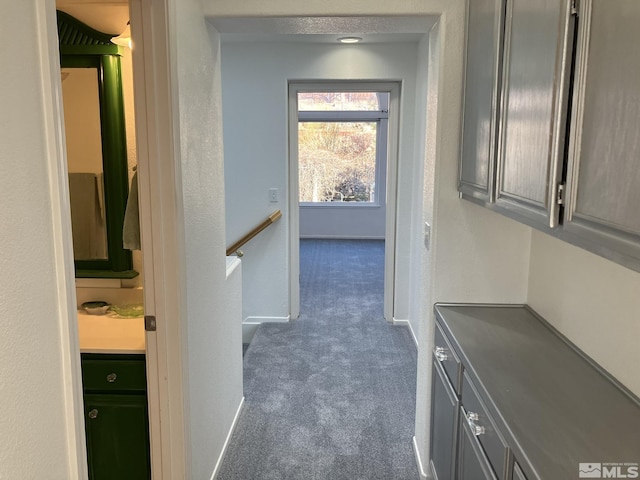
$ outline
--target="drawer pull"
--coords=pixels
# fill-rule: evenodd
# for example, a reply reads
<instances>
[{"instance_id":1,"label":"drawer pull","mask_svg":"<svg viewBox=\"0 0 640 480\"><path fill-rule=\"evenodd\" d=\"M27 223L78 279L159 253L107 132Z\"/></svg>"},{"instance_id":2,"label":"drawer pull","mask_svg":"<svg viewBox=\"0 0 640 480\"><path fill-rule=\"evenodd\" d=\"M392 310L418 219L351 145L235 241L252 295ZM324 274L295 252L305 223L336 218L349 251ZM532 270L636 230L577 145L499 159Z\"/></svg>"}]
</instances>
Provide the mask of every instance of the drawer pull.
<instances>
[{"instance_id":1,"label":"drawer pull","mask_svg":"<svg viewBox=\"0 0 640 480\"><path fill-rule=\"evenodd\" d=\"M98 411L97 409L93 409L88 412L88 417L91 419L96 419L98 415Z\"/></svg>"},{"instance_id":2,"label":"drawer pull","mask_svg":"<svg viewBox=\"0 0 640 480\"><path fill-rule=\"evenodd\" d=\"M434 354L436 358L439 362L443 362L447 360L448 358L448 354L446 353L446 349L443 347L434 346Z\"/></svg>"},{"instance_id":3,"label":"drawer pull","mask_svg":"<svg viewBox=\"0 0 640 480\"><path fill-rule=\"evenodd\" d=\"M106 376L106 378L107 382L112 383L114 383L117 379L117 374L115 373L111 373Z\"/></svg>"},{"instance_id":4,"label":"drawer pull","mask_svg":"<svg viewBox=\"0 0 640 480\"><path fill-rule=\"evenodd\" d=\"M479 420L478 414L474 412L468 412L466 416L467 421L470 428L472 432L475 436L479 436L485 434L485 428L482 426L476 424L475 422Z\"/></svg>"}]
</instances>

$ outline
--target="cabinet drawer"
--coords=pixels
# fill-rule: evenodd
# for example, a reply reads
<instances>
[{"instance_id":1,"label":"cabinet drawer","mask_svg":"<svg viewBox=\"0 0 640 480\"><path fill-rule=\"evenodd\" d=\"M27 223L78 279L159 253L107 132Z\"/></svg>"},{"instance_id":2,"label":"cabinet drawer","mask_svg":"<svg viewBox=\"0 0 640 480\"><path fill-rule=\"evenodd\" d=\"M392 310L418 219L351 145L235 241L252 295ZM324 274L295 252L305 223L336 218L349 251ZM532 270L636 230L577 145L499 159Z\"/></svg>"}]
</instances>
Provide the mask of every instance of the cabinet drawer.
<instances>
[{"instance_id":1,"label":"cabinet drawer","mask_svg":"<svg viewBox=\"0 0 640 480\"><path fill-rule=\"evenodd\" d=\"M133 356L112 358L104 358L109 356L104 356L90 355L82 358L82 371L83 387L85 391L100 391L104 392L113 391L138 391L142 392L146 391L146 374L144 356L137 358Z\"/></svg>"},{"instance_id":2,"label":"cabinet drawer","mask_svg":"<svg viewBox=\"0 0 640 480\"><path fill-rule=\"evenodd\" d=\"M434 360L441 364L448 378L452 385L455 392L458 396L460 395L461 379L461 363L441 329L439 325L436 323L434 343Z\"/></svg>"},{"instance_id":3,"label":"cabinet drawer","mask_svg":"<svg viewBox=\"0 0 640 480\"><path fill-rule=\"evenodd\" d=\"M489 461L498 479L504 479L507 454L507 445L497 430L493 421L488 413L466 373L463 375L462 396L462 402L465 417L460 420L467 423L471 430L477 438Z\"/></svg>"},{"instance_id":4,"label":"cabinet drawer","mask_svg":"<svg viewBox=\"0 0 640 480\"><path fill-rule=\"evenodd\" d=\"M471 430L467 422L463 420L460 424L460 436L458 466L456 480L496 480L496 476L490 464L475 435ZM462 408L460 414L463 415L466 413Z\"/></svg>"}]
</instances>

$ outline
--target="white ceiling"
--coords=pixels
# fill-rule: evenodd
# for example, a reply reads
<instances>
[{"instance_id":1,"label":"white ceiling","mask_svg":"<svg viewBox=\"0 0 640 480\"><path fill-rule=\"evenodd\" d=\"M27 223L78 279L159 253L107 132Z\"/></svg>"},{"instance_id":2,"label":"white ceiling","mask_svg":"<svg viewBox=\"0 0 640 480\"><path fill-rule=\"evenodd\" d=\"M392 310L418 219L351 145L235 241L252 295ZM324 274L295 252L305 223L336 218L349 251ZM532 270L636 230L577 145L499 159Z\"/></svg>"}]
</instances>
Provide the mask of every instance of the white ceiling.
<instances>
[{"instance_id":1,"label":"white ceiling","mask_svg":"<svg viewBox=\"0 0 640 480\"><path fill-rule=\"evenodd\" d=\"M56 8L67 13L98 31L105 33L118 35L123 32L129 20L129 7L127 1L119 0L56 0Z\"/></svg>"},{"instance_id":2,"label":"white ceiling","mask_svg":"<svg viewBox=\"0 0 640 480\"><path fill-rule=\"evenodd\" d=\"M334 44L338 42L338 38L345 36L347 34L251 34L229 33L223 33L221 36L222 43L252 42L255 43L289 43L294 42L299 43ZM364 40L359 44L399 43L417 43L424 34L419 34L398 33L394 34L356 34Z\"/></svg>"},{"instance_id":3,"label":"white ceiling","mask_svg":"<svg viewBox=\"0 0 640 480\"><path fill-rule=\"evenodd\" d=\"M429 16L388 16L384 17L273 17L209 18L210 23L221 33L224 42L248 42L252 41L326 43L335 43L339 37L350 35L362 37L365 43L416 42L431 29L438 17Z\"/></svg>"},{"instance_id":4,"label":"white ceiling","mask_svg":"<svg viewBox=\"0 0 640 480\"><path fill-rule=\"evenodd\" d=\"M231 18L209 17L209 21L222 35L223 42L293 42L316 43L335 43L339 37L349 35L363 37L363 43L379 43L416 42L431 29L437 19L433 16L388 16L368 17L360 16L356 17L238 17ZM129 9L127 0L56 0L56 7L95 29L104 33L119 34L124 30L129 19Z\"/></svg>"}]
</instances>

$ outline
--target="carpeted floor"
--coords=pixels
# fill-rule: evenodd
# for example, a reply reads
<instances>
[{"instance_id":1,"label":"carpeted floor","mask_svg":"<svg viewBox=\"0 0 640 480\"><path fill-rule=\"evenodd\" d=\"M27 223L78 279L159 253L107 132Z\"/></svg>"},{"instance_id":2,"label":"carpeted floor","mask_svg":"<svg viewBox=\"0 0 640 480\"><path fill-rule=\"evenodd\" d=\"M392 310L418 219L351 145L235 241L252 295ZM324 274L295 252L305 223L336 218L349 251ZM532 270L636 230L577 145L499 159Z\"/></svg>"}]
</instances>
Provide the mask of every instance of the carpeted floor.
<instances>
[{"instance_id":1,"label":"carpeted floor","mask_svg":"<svg viewBox=\"0 0 640 480\"><path fill-rule=\"evenodd\" d=\"M388 325L383 318L383 279L384 245L381 241L301 240L301 317L287 324L264 324L260 326L244 357L245 405L217 478L221 480L399 480L419 478L411 445L414 427L416 360L416 349L407 328Z\"/></svg>"}]
</instances>

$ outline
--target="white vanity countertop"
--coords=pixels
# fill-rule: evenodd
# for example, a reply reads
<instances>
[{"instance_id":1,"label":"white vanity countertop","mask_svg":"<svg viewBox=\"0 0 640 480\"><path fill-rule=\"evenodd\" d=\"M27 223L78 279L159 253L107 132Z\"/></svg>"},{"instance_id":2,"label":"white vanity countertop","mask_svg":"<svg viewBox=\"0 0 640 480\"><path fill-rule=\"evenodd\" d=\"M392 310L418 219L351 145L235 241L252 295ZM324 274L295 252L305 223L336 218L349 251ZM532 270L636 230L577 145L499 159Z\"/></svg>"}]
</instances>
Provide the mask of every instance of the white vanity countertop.
<instances>
[{"instance_id":1,"label":"white vanity countertop","mask_svg":"<svg viewBox=\"0 0 640 480\"><path fill-rule=\"evenodd\" d=\"M82 353L145 354L145 334L143 317L129 318L119 318L106 315L91 315L78 311L78 323L80 350Z\"/></svg>"}]
</instances>

